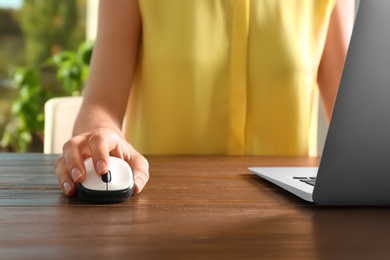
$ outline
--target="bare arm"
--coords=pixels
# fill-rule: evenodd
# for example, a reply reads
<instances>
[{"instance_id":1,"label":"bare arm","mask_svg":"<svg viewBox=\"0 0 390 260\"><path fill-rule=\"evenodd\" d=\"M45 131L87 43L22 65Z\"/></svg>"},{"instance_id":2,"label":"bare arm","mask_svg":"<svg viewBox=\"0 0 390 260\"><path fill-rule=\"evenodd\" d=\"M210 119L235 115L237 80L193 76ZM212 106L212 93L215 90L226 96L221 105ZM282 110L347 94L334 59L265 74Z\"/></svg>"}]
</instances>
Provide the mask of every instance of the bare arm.
<instances>
[{"instance_id":1,"label":"bare arm","mask_svg":"<svg viewBox=\"0 0 390 260\"><path fill-rule=\"evenodd\" d=\"M331 118L334 104L342 72L351 34L353 26L355 11L355 0L337 0L336 4L332 13L322 59L320 65L317 80L328 120Z\"/></svg>"},{"instance_id":2,"label":"bare arm","mask_svg":"<svg viewBox=\"0 0 390 260\"><path fill-rule=\"evenodd\" d=\"M74 128L75 135L94 130L103 127L108 127L114 129L120 133L122 123L127 103L138 55L141 30L141 20L138 7L138 1L134 0L115 0L114 2L110 1L100 1L98 32L91 64L90 75L84 93L84 102Z\"/></svg>"},{"instance_id":3,"label":"bare arm","mask_svg":"<svg viewBox=\"0 0 390 260\"><path fill-rule=\"evenodd\" d=\"M142 27L138 4L138 0L117 0L113 1L100 1L98 32L93 54L89 78L84 93L84 100L74 126L73 137L63 145L63 153L54 164L57 177L63 191L66 195L71 196L76 193L76 183L83 182L85 175L84 158L92 157L96 172L100 174L106 173L109 169L109 155L115 156L128 162L132 168L135 180L135 193L139 193L146 184L149 178L149 168L147 160L140 154L126 141L121 132L122 123L126 108L134 73L136 68Z\"/></svg>"}]
</instances>

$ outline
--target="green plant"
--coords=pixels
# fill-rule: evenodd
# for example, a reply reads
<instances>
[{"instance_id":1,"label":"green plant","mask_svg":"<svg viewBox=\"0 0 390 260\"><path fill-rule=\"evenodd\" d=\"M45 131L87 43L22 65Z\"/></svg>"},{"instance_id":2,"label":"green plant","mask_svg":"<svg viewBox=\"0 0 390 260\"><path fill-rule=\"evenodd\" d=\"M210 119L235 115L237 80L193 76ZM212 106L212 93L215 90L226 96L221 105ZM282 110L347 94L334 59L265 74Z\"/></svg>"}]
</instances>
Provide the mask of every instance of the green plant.
<instances>
[{"instance_id":1,"label":"green plant","mask_svg":"<svg viewBox=\"0 0 390 260\"><path fill-rule=\"evenodd\" d=\"M47 100L54 97L67 96L74 96L81 95L83 86L89 71L89 65L93 49L93 43L89 42L83 42L76 51L63 51L51 57L39 68L32 68L24 67L16 69L14 75L14 79L19 89L19 97L13 102L12 109L12 117L10 121L7 125L1 143L1 147L11 147L18 152L23 152L27 151L35 135L42 137L44 133L44 106Z\"/></svg>"}]
</instances>

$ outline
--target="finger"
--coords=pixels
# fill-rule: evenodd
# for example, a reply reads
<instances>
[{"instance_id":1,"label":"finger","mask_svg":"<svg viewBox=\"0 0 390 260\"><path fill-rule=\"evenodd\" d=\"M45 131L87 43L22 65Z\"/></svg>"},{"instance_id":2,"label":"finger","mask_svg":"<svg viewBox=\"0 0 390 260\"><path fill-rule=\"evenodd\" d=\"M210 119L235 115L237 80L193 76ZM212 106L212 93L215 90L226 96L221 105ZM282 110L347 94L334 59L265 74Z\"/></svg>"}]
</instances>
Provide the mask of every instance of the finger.
<instances>
[{"instance_id":1,"label":"finger","mask_svg":"<svg viewBox=\"0 0 390 260\"><path fill-rule=\"evenodd\" d=\"M130 159L129 164L131 166L134 176L135 185L134 189L134 193L139 193L142 191L149 179L149 164L145 157L138 153L132 155Z\"/></svg>"},{"instance_id":2,"label":"finger","mask_svg":"<svg viewBox=\"0 0 390 260\"><path fill-rule=\"evenodd\" d=\"M84 158L84 151L88 149L84 148L87 147L88 135L80 135L72 138L64 144L63 149L63 155L68 173L74 182L78 183L84 180L86 175L85 171Z\"/></svg>"},{"instance_id":3,"label":"finger","mask_svg":"<svg viewBox=\"0 0 390 260\"><path fill-rule=\"evenodd\" d=\"M76 187L74 183L68 173L66 166L65 161L62 155L56 160L54 167L58 181L62 190L65 195L69 196L73 196L76 192Z\"/></svg>"},{"instance_id":4,"label":"finger","mask_svg":"<svg viewBox=\"0 0 390 260\"><path fill-rule=\"evenodd\" d=\"M94 163L95 170L98 174L102 174L106 173L109 169L110 165L109 164L109 156L111 152L117 149L118 145L122 142L118 135L112 130L104 129L100 129L92 134L89 138L88 143L89 149L91 153L92 159ZM115 152L117 154L119 153Z\"/></svg>"}]
</instances>

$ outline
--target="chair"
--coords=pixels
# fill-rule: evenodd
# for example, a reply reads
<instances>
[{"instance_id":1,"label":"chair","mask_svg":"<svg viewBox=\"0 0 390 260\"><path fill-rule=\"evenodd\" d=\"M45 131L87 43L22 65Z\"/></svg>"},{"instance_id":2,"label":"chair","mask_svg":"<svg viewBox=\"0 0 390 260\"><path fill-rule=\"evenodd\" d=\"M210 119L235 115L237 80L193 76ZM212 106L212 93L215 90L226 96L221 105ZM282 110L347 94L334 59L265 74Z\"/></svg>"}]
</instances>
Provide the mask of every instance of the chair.
<instances>
[{"instance_id":1,"label":"chair","mask_svg":"<svg viewBox=\"0 0 390 260\"><path fill-rule=\"evenodd\" d=\"M82 97L70 97L65 97L53 98L49 100L45 103L45 109L44 144L44 154L58 153L62 153L62 147L65 142L71 138L72 134L73 126L77 115L82 102Z\"/></svg>"}]
</instances>

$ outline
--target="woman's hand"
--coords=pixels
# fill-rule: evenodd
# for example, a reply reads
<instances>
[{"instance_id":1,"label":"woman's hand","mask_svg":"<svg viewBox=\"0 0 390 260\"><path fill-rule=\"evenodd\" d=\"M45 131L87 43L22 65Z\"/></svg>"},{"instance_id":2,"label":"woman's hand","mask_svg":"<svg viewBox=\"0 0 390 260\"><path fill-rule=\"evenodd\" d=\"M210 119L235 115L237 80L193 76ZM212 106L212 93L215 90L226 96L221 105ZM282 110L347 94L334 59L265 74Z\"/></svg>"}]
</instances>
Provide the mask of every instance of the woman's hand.
<instances>
[{"instance_id":1,"label":"woman's hand","mask_svg":"<svg viewBox=\"0 0 390 260\"><path fill-rule=\"evenodd\" d=\"M73 196L76 192L76 183L80 183L85 179L86 173L84 162L87 157L92 157L96 172L101 175L105 173L109 170L109 155L114 156L122 159L128 162L134 173L135 183L134 193L140 193L146 184L149 178L149 168L148 161L118 134L114 130L106 128L102 128L93 132L81 134L74 137L64 144L63 149L63 154L55 161L55 170L60 186L66 196Z\"/></svg>"}]
</instances>

